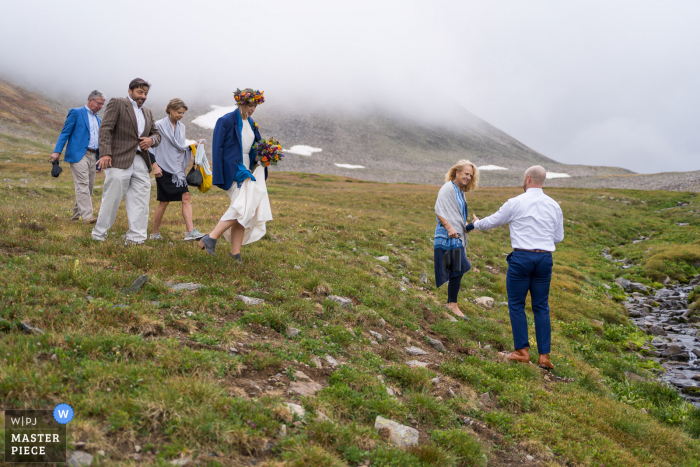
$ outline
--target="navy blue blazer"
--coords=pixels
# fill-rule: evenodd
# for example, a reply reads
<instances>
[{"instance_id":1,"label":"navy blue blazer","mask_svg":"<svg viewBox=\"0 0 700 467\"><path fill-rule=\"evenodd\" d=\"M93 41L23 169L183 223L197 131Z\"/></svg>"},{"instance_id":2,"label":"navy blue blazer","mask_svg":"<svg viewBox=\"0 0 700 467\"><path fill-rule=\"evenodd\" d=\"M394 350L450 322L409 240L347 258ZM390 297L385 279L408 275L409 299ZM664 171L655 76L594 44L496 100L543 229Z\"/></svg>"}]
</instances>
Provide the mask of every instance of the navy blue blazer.
<instances>
[{"instance_id":1,"label":"navy blue blazer","mask_svg":"<svg viewBox=\"0 0 700 467\"><path fill-rule=\"evenodd\" d=\"M235 111L227 114L218 119L214 130L212 148L212 184L224 190L229 190L235 180L239 162L242 162L241 131L238 123L240 111L237 108ZM255 143L262 139L253 119L249 117L248 120L255 135ZM250 155L250 171L254 167L256 154L254 149L251 148ZM265 179L267 179L268 173L267 167L265 167Z\"/></svg>"},{"instance_id":2,"label":"navy blue blazer","mask_svg":"<svg viewBox=\"0 0 700 467\"><path fill-rule=\"evenodd\" d=\"M55 146L54 151L60 154L68 142L65 154L64 161L71 163L77 163L82 159L86 152L90 139L90 131L87 110L84 106L70 109L63 128ZM101 118L97 117L98 127L101 123Z\"/></svg>"}]
</instances>

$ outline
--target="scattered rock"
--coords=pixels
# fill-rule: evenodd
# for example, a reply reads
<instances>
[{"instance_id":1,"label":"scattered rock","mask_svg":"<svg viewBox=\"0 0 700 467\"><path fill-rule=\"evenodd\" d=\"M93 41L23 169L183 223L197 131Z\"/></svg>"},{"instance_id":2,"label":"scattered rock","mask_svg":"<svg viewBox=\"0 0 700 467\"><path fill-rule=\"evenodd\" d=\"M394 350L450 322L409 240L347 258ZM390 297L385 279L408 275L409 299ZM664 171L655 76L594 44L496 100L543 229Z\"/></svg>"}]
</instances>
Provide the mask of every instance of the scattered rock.
<instances>
[{"instance_id":1,"label":"scattered rock","mask_svg":"<svg viewBox=\"0 0 700 467\"><path fill-rule=\"evenodd\" d=\"M663 281L662 284L666 286L667 285L671 284L672 281L670 277L667 276Z\"/></svg>"},{"instance_id":2,"label":"scattered rock","mask_svg":"<svg viewBox=\"0 0 700 467\"><path fill-rule=\"evenodd\" d=\"M431 382L436 385L438 385L440 381L440 378L438 377L434 377L436 378L431 379Z\"/></svg>"},{"instance_id":3,"label":"scattered rock","mask_svg":"<svg viewBox=\"0 0 700 467\"><path fill-rule=\"evenodd\" d=\"M332 421L329 417L322 412L321 411L317 411L317 420L322 421Z\"/></svg>"},{"instance_id":4,"label":"scattered rock","mask_svg":"<svg viewBox=\"0 0 700 467\"><path fill-rule=\"evenodd\" d=\"M375 257L376 260L383 262L388 263L390 260L389 256L384 255L384 256Z\"/></svg>"},{"instance_id":5,"label":"scattered rock","mask_svg":"<svg viewBox=\"0 0 700 467\"><path fill-rule=\"evenodd\" d=\"M191 461L191 459L187 457L182 457L182 458L170 460L170 464L176 466L184 466L188 465Z\"/></svg>"},{"instance_id":6,"label":"scattered rock","mask_svg":"<svg viewBox=\"0 0 700 467\"><path fill-rule=\"evenodd\" d=\"M300 405L292 403L284 403L287 408L293 413L291 414L297 415L298 418L303 419L305 416L305 409Z\"/></svg>"},{"instance_id":7,"label":"scattered rock","mask_svg":"<svg viewBox=\"0 0 700 467\"><path fill-rule=\"evenodd\" d=\"M647 292L648 294L649 289L648 287L640 283L636 282L631 282L630 285L630 289L633 291L641 292L646 294Z\"/></svg>"},{"instance_id":8,"label":"scattered rock","mask_svg":"<svg viewBox=\"0 0 700 467\"><path fill-rule=\"evenodd\" d=\"M334 302L339 304L342 308L348 308L352 306L352 300L348 298L335 295L331 295L327 298Z\"/></svg>"},{"instance_id":9,"label":"scattered rock","mask_svg":"<svg viewBox=\"0 0 700 467\"><path fill-rule=\"evenodd\" d=\"M338 361L329 355L326 355L325 358L328 363L332 366L334 367L338 365L339 364Z\"/></svg>"},{"instance_id":10,"label":"scattered rock","mask_svg":"<svg viewBox=\"0 0 700 467\"><path fill-rule=\"evenodd\" d=\"M73 467L86 466L90 466L93 460L93 456L86 452L77 450L72 452L67 460L67 465Z\"/></svg>"},{"instance_id":11,"label":"scattered rock","mask_svg":"<svg viewBox=\"0 0 700 467\"><path fill-rule=\"evenodd\" d=\"M194 316L194 313L191 311L187 311L185 314L189 317Z\"/></svg>"},{"instance_id":12,"label":"scattered rock","mask_svg":"<svg viewBox=\"0 0 700 467\"><path fill-rule=\"evenodd\" d=\"M242 301L247 305L255 306L264 304L266 302L262 299L249 297L242 295L237 295L237 298Z\"/></svg>"},{"instance_id":13,"label":"scattered rock","mask_svg":"<svg viewBox=\"0 0 700 467\"><path fill-rule=\"evenodd\" d=\"M385 327L387 323L386 322L383 318L380 318L379 323L379 324L381 327Z\"/></svg>"},{"instance_id":14,"label":"scattered rock","mask_svg":"<svg viewBox=\"0 0 700 467\"><path fill-rule=\"evenodd\" d=\"M139 445L134 445L134 452L136 453L140 453L142 451L142 447Z\"/></svg>"},{"instance_id":15,"label":"scattered rock","mask_svg":"<svg viewBox=\"0 0 700 467\"><path fill-rule=\"evenodd\" d=\"M416 360L413 360L406 362L406 365L412 368L419 367L426 367L430 364L429 363L421 362Z\"/></svg>"},{"instance_id":16,"label":"scattered rock","mask_svg":"<svg viewBox=\"0 0 700 467\"><path fill-rule=\"evenodd\" d=\"M370 330L369 332L371 336L375 338L377 341L381 342L384 338L385 337L381 334L377 332Z\"/></svg>"},{"instance_id":17,"label":"scattered rock","mask_svg":"<svg viewBox=\"0 0 700 467\"><path fill-rule=\"evenodd\" d=\"M322 368L323 366L322 362L320 358L316 356L314 356L311 360L311 361L317 369L318 368Z\"/></svg>"},{"instance_id":18,"label":"scattered rock","mask_svg":"<svg viewBox=\"0 0 700 467\"><path fill-rule=\"evenodd\" d=\"M631 286L630 282L626 279L622 277L618 277L615 281L616 285L617 284L625 290L628 291L630 290Z\"/></svg>"},{"instance_id":19,"label":"scattered rock","mask_svg":"<svg viewBox=\"0 0 700 467\"><path fill-rule=\"evenodd\" d=\"M447 313L447 317L448 321L453 322L458 322L458 321L451 313Z\"/></svg>"},{"instance_id":20,"label":"scattered rock","mask_svg":"<svg viewBox=\"0 0 700 467\"><path fill-rule=\"evenodd\" d=\"M23 331L30 334L43 335L45 332L41 329L37 327L34 327L24 322L21 322L21 327Z\"/></svg>"},{"instance_id":21,"label":"scattered rock","mask_svg":"<svg viewBox=\"0 0 700 467\"><path fill-rule=\"evenodd\" d=\"M287 434L287 428L286 424L282 424L279 429L278 433L278 437L280 438L284 438Z\"/></svg>"},{"instance_id":22,"label":"scattered rock","mask_svg":"<svg viewBox=\"0 0 700 467\"><path fill-rule=\"evenodd\" d=\"M489 403L491 400L490 396L488 392L485 392L479 395L479 400L483 403Z\"/></svg>"},{"instance_id":23,"label":"scattered rock","mask_svg":"<svg viewBox=\"0 0 700 467\"><path fill-rule=\"evenodd\" d=\"M421 274L419 279L420 283L425 284L429 283L428 282L427 279L427 275L428 274L425 273Z\"/></svg>"},{"instance_id":24,"label":"scattered rock","mask_svg":"<svg viewBox=\"0 0 700 467\"><path fill-rule=\"evenodd\" d=\"M654 325L649 328L648 332L653 335L660 336L665 336L668 334L667 333L664 329L657 325Z\"/></svg>"},{"instance_id":25,"label":"scattered rock","mask_svg":"<svg viewBox=\"0 0 700 467\"><path fill-rule=\"evenodd\" d=\"M395 396L395 392L394 391L391 387L387 386L386 385L386 390L387 394L391 396Z\"/></svg>"},{"instance_id":26,"label":"scattered rock","mask_svg":"<svg viewBox=\"0 0 700 467\"><path fill-rule=\"evenodd\" d=\"M408 354L414 356L419 356L425 355L429 354L425 351L415 346L411 346L406 348L405 349Z\"/></svg>"},{"instance_id":27,"label":"scattered rock","mask_svg":"<svg viewBox=\"0 0 700 467\"><path fill-rule=\"evenodd\" d=\"M410 447L418 444L419 436L418 430L398 423L394 421L378 416L376 417L374 428L379 431L381 436L382 432L389 434L387 437L390 443L396 446L403 447Z\"/></svg>"},{"instance_id":28,"label":"scattered rock","mask_svg":"<svg viewBox=\"0 0 700 467\"><path fill-rule=\"evenodd\" d=\"M195 291L200 289L204 287L204 285L196 283L188 282L190 283L171 283L167 284L170 290L181 291L179 290L191 291Z\"/></svg>"},{"instance_id":29,"label":"scattered rock","mask_svg":"<svg viewBox=\"0 0 700 467\"><path fill-rule=\"evenodd\" d=\"M634 373L627 371L628 372L624 372L624 374L629 381L636 382L645 382L649 381L645 378Z\"/></svg>"},{"instance_id":30,"label":"scattered rock","mask_svg":"<svg viewBox=\"0 0 700 467\"><path fill-rule=\"evenodd\" d=\"M603 327L604 325L604 323L602 321L598 320L592 320L592 323L597 326Z\"/></svg>"},{"instance_id":31,"label":"scattered rock","mask_svg":"<svg viewBox=\"0 0 700 467\"><path fill-rule=\"evenodd\" d=\"M130 287L124 290L125 293L129 294L137 292L144 284L148 281L149 277L148 275L141 275L134 281Z\"/></svg>"},{"instance_id":32,"label":"scattered rock","mask_svg":"<svg viewBox=\"0 0 700 467\"><path fill-rule=\"evenodd\" d=\"M323 389L322 385L313 381L309 379L309 381L294 381L290 383L290 391L302 396L307 397L311 396Z\"/></svg>"},{"instance_id":33,"label":"scattered rock","mask_svg":"<svg viewBox=\"0 0 700 467\"><path fill-rule=\"evenodd\" d=\"M434 348L439 351L442 352L446 352L447 350L444 346L440 340L434 339L429 336L426 336L426 338L430 344Z\"/></svg>"},{"instance_id":34,"label":"scattered rock","mask_svg":"<svg viewBox=\"0 0 700 467\"><path fill-rule=\"evenodd\" d=\"M287 330L287 336L290 337L294 337L300 334L301 332L301 330L296 328L290 327Z\"/></svg>"},{"instance_id":35,"label":"scattered rock","mask_svg":"<svg viewBox=\"0 0 700 467\"><path fill-rule=\"evenodd\" d=\"M483 296L485 297L479 297L476 299L476 303L487 308L492 308L494 304L494 299L491 297L487 297Z\"/></svg>"}]
</instances>

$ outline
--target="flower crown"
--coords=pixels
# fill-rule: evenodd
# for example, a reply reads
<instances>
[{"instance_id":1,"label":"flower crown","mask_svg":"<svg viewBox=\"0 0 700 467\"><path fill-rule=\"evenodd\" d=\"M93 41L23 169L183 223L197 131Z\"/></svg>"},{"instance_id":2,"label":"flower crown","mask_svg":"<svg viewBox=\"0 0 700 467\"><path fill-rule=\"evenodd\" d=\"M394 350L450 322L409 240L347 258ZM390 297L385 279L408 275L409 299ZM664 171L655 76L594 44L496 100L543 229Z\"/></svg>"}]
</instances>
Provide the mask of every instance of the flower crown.
<instances>
[{"instance_id":1,"label":"flower crown","mask_svg":"<svg viewBox=\"0 0 700 467\"><path fill-rule=\"evenodd\" d=\"M234 97L237 104L248 104L257 105L261 104L265 102L264 96L264 92L258 91L242 91L238 88L234 93Z\"/></svg>"}]
</instances>

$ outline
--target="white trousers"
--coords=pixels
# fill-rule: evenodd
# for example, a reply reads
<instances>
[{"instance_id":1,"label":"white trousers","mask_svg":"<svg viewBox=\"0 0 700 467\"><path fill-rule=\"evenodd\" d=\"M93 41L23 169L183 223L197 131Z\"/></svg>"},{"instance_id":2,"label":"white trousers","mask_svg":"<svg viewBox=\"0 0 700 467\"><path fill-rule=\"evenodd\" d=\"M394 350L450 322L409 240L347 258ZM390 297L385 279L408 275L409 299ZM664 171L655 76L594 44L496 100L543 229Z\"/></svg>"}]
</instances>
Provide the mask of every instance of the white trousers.
<instances>
[{"instance_id":1,"label":"white trousers","mask_svg":"<svg viewBox=\"0 0 700 467\"><path fill-rule=\"evenodd\" d=\"M106 240L109 230L115 221L121 201L126 196L126 210L129 228L126 234L126 241L143 242L147 237L147 229L149 217L149 209L151 182L147 166L142 157L137 154L131 167L127 169L109 168L105 170L105 180L101 205L97 221L92 232L92 239L100 241Z\"/></svg>"}]
</instances>

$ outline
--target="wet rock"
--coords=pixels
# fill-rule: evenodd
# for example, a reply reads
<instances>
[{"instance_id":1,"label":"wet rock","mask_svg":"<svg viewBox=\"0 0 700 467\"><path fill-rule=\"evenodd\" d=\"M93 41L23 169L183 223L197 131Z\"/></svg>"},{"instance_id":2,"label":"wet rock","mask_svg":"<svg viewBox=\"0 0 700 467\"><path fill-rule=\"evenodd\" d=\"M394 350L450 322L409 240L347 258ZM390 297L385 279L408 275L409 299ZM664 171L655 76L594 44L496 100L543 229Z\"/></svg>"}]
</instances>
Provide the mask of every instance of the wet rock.
<instances>
[{"instance_id":1,"label":"wet rock","mask_svg":"<svg viewBox=\"0 0 700 467\"><path fill-rule=\"evenodd\" d=\"M441 352L446 352L447 350L444 346L440 340L434 339L429 336L426 336L427 341L429 342L432 347Z\"/></svg>"},{"instance_id":2,"label":"wet rock","mask_svg":"<svg viewBox=\"0 0 700 467\"><path fill-rule=\"evenodd\" d=\"M418 430L398 423L380 416L377 416L374 427L380 434L386 433L389 442L394 445L400 447L410 447L418 444L419 436Z\"/></svg>"},{"instance_id":3,"label":"wet rock","mask_svg":"<svg viewBox=\"0 0 700 467\"><path fill-rule=\"evenodd\" d=\"M142 286L148 281L149 277L148 275L141 275L134 281L130 287L124 290L125 293L129 294L134 293L141 289Z\"/></svg>"},{"instance_id":4,"label":"wet rock","mask_svg":"<svg viewBox=\"0 0 700 467\"><path fill-rule=\"evenodd\" d=\"M653 335L660 336L665 336L668 334L667 333L664 329L657 325L654 325L649 328L648 332Z\"/></svg>"},{"instance_id":5,"label":"wet rock","mask_svg":"<svg viewBox=\"0 0 700 467\"><path fill-rule=\"evenodd\" d=\"M671 344L666 347L666 348L663 353L664 356L675 356L685 352L685 348L676 344Z\"/></svg>"},{"instance_id":6,"label":"wet rock","mask_svg":"<svg viewBox=\"0 0 700 467\"><path fill-rule=\"evenodd\" d=\"M247 305L255 306L264 304L265 300L257 298L248 297L243 295L237 295L237 298L242 301Z\"/></svg>"},{"instance_id":7,"label":"wet rock","mask_svg":"<svg viewBox=\"0 0 700 467\"><path fill-rule=\"evenodd\" d=\"M196 283L188 282L190 283L169 283L167 284L170 290L181 291L181 290L190 291L195 291L200 289L204 287L204 285Z\"/></svg>"},{"instance_id":8,"label":"wet rock","mask_svg":"<svg viewBox=\"0 0 700 467\"><path fill-rule=\"evenodd\" d=\"M630 292L631 286L630 282L626 279L622 277L620 277L615 280L616 285L617 284L625 290Z\"/></svg>"},{"instance_id":9,"label":"wet rock","mask_svg":"<svg viewBox=\"0 0 700 467\"><path fill-rule=\"evenodd\" d=\"M491 297L487 297L483 296L485 297L479 297L475 300L477 304L478 304L487 308L492 308L494 304L494 299Z\"/></svg>"},{"instance_id":10,"label":"wet rock","mask_svg":"<svg viewBox=\"0 0 700 467\"><path fill-rule=\"evenodd\" d=\"M420 356L429 354L425 351L415 346L410 346L412 347L406 347L405 349L408 354L414 356Z\"/></svg>"},{"instance_id":11,"label":"wet rock","mask_svg":"<svg viewBox=\"0 0 700 467\"><path fill-rule=\"evenodd\" d=\"M72 452L67 460L67 465L72 467L89 466L93 463L93 456L86 452L77 450Z\"/></svg>"},{"instance_id":12,"label":"wet rock","mask_svg":"<svg viewBox=\"0 0 700 467\"><path fill-rule=\"evenodd\" d=\"M342 308L350 308L352 305L352 300L348 298L335 295L331 295L327 298L334 302L339 304Z\"/></svg>"}]
</instances>

